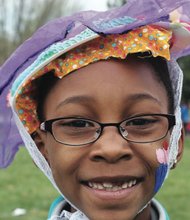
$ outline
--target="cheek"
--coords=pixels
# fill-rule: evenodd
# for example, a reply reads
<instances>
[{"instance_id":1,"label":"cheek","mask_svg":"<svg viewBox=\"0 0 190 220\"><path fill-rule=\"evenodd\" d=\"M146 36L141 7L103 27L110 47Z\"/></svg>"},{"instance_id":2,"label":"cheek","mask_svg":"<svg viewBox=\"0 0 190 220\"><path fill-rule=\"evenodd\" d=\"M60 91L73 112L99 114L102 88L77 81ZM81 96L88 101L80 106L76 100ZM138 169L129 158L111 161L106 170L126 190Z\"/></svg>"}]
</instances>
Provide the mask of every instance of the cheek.
<instances>
[{"instance_id":1,"label":"cheek","mask_svg":"<svg viewBox=\"0 0 190 220\"><path fill-rule=\"evenodd\" d=\"M56 183L61 191L65 190L66 186L66 182L73 183L73 186L78 176L78 172L80 171L81 164L83 159L85 156L85 149L81 148L74 148L66 146L62 144L56 143L52 141L53 142L49 142L48 151L48 158L51 170ZM72 187L72 184L68 184L69 187Z\"/></svg>"},{"instance_id":2,"label":"cheek","mask_svg":"<svg viewBox=\"0 0 190 220\"><path fill-rule=\"evenodd\" d=\"M162 148L160 148L156 150L156 154L157 160L159 164L159 166L156 170L155 175L155 183L154 192L157 193L159 189L160 189L165 179L167 173L168 167L169 151L169 145L167 141L164 141L162 144Z\"/></svg>"},{"instance_id":3,"label":"cheek","mask_svg":"<svg viewBox=\"0 0 190 220\"><path fill-rule=\"evenodd\" d=\"M70 156L72 155L63 149L61 150L55 150L50 158L50 165L52 172L53 177L55 182L57 186L61 192L69 201L72 200L73 196L69 194L72 192L75 192L76 185L77 173L75 162L75 160Z\"/></svg>"},{"instance_id":4,"label":"cheek","mask_svg":"<svg viewBox=\"0 0 190 220\"><path fill-rule=\"evenodd\" d=\"M46 145L48 156L48 161L53 174L60 172L64 173L64 167L70 166L70 161L66 155L67 155L66 151L64 147L64 145L57 143L59 142L54 141L52 137L49 137L47 140L47 145Z\"/></svg>"},{"instance_id":5,"label":"cheek","mask_svg":"<svg viewBox=\"0 0 190 220\"><path fill-rule=\"evenodd\" d=\"M61 172L63 173L68 172L68 173L75 169L80 160L80 155L81 155L78 148L70 147L71 146L66 146L63 144L56 142L50 134L47 139L47 143L46 147L48 152L48 158L51 169L53 169L54 172Z\"/></svg>"}]
</instances>

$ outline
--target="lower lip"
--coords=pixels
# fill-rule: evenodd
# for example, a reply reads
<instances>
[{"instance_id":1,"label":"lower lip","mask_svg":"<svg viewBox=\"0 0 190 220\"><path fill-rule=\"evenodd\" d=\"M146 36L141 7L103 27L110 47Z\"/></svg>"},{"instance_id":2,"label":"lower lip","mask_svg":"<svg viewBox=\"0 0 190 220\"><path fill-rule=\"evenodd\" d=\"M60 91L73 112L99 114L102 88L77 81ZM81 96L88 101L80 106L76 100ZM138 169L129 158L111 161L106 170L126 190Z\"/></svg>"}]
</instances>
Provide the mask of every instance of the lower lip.
<instances>
[{"instance_id":1,"label":"lower lip","mask_svg":"<svg viewBox=\"0 0 190 220\"><path fill-rule=\"evenodd\" d=\"M131 187L126 189L122 189L117 191L110 191L95 189L91 188L87 186L84 187L92 194L98 198L102 200L116 200L123 199L129 196L139 185L138 183L137 185L135 185Z\"/></svg>"}]
</instances>

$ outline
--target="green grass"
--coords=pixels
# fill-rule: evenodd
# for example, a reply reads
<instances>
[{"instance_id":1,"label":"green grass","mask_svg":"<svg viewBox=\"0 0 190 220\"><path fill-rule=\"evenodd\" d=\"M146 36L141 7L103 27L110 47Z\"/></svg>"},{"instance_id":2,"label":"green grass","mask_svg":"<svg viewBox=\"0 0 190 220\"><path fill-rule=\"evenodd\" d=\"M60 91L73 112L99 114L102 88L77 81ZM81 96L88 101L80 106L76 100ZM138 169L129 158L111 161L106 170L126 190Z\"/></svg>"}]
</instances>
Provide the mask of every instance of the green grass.
<instances>
[{"instance_id":1,"label":"green grass","mask_svg":"<svg viewBox=\"0 0 190 220\"><path fill-rule=\"evenodd\" d=\"M184 152L183 157L181 161L174 170L171 170L168 178L164 184L163 188L162 188L157 196L157 199L164 205L168 212L170 216L171 220L190 220L190 183L189 185L190 179L190 137L188 137L187 139L186 137Z\"/></svg>"},{"instance_id":2,"label":"green grass","mask_svg":"<svg viewBox=\"0 0 190 220\"><path fill-rule=\"evenodd\" d=\"M13 164L9 168L5 170L0 170L0 220L10 220L14 219L32 220L42 220L47 219L47 215L49 207L51 203L58 195L48 180L42 173L34 164L27 152L25 148L21 148L18 153ZM12 217L11 214L15 208L23 208L27 210L27 214L23 216L16 217Z\"/></svg>"},{"instance_id":3,"label":"green grass","mask_svg":"<svg viewBox=\"0 0 190 220\"><path fill-rule=\"evenodd\" d=\"M15 159L14 163L6 170L0 170L0 220L10 220L14 219L25 220L42 220L46 219L49 207L51 203L58 194L57 193L43 174L34 165L25 149L26 148L21 148ZM190 159L190 138L187 138L185 146L185 151L181 162L175 170L171 171L169 177L164 185L164 186L157 196L157 197L166 208L170 214L171 220L190 220L190 207L189 203L190 193ZM16 217L12 217L11 214L15 208L23 208L27 210L27 214L23 216Z\"/></svg>"}]
</instances>

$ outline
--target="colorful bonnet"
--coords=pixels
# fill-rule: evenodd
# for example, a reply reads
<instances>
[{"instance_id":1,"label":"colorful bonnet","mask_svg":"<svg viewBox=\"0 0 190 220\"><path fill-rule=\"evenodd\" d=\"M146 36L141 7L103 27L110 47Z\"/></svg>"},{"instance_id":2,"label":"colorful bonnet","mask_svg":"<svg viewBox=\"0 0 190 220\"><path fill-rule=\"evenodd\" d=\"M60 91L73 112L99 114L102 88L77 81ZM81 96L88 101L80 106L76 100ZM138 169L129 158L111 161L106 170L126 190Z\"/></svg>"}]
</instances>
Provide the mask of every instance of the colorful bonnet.
<instances>
[{"instance_id":1,"label":"colorful bonnet","mask_svg":"<svg viewBox=\"0 0 190 220\"><path fill-rule=\"evenodd\" d=\"M31 134L36 131L39 126L39 122L36 111L37 107L37 103L30 95L35 93L35 79L39 78L39 77L44 75L53 70L56 77L61 78L74 71L91 63L99 60L106 59L113 57L125 59L128 53L133 53L149 51L154 57L158 56L162 56L168 60L170 59L169 46L170 48L169 42L172 37L172 32L163 28L154 26L149 26L147 25L130 31L124 34L117 34L102 36L98 36L96 38L69 51L63 55L53 60L38 71L34 72L31 76L20 85L20 81L26 78L25 74L22 75L17 79L12 88L10 98L14 94L16 95L15 100L15 107L18 116L29 133ZM17 94L15 94L15 84L18 85L17 80L19 83L19 89L17 89Z\"/></svg>"},{"instance_id":2,"label":"colorful bonnet","mask_svg":"<svg viewBox=\"0 0 190 220\"><path fill-rule=\"evenodd\" d=\"M153 57L160 56L167 60L170 75L175 96L175 113L177 124L173 128L170 145L169 164L170 168L176 159L178 147L178 142L181 132L181 126L180 103L182 87L182 72L176 61L177 58L190 54L190 33L189 18L190 0L145 0L141 1L137 0L129 0L127 4L120 8L114 9L104 12L99 12L91 11L81 12L72 16L57 19L47 24L41 28L29 39L20 46L5 63L0 70L0 120L1 125L0 146L0 167L6 167L11 163L23 139L25 145L36 164L45 174L57 189L50 167L39 151L31 136L39 126L39 121L36 112L36 108L37 104L31 95L35 90L35 80L53 69L56 77L61 78L70 73L91 63L96 61L113 57L124 59L131 53L143 52L148 51ZM177 13L171 13L177 9ZM18 128L15 125L15 121Z\"/></svg>"}]
</instances>

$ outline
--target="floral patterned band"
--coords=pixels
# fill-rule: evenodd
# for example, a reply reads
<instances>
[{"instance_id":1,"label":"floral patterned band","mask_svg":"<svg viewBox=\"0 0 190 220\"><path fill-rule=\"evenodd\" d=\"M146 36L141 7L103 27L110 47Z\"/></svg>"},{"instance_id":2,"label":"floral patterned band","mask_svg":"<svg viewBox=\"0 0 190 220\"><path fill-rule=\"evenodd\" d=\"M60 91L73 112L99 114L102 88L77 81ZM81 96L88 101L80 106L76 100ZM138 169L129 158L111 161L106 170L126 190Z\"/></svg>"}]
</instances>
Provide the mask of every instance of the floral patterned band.
<instances>
[{"instance_id":1,"label":"floral patterned band","mask_svg":"<svg viewBox=\"0 0 190 220\"><path fill-rule=\"evenodd\" d=\"M34 74L22 87L16 98L16 108L20 119L30 134L34 132L39 126L39 121L36 112L37 104L35 100L31 98L31 93L36 91L31 82L36 79L50 71L54 70L56 76L61 78L70 73L82 67L86 66L91 63L95 62L99 60L105 60L111 57L125 59L129 53L134 53L150 51L153 57L160 56L168 60L170 59L170 41L172 38L172 32L163 28L157 26L151 25L146 25L128 32L124 34L115 34L103 36L100 35L99 37L75 48L64 54L58 58L52 61L43 68Z\"/></svg>"}]
</instances>

